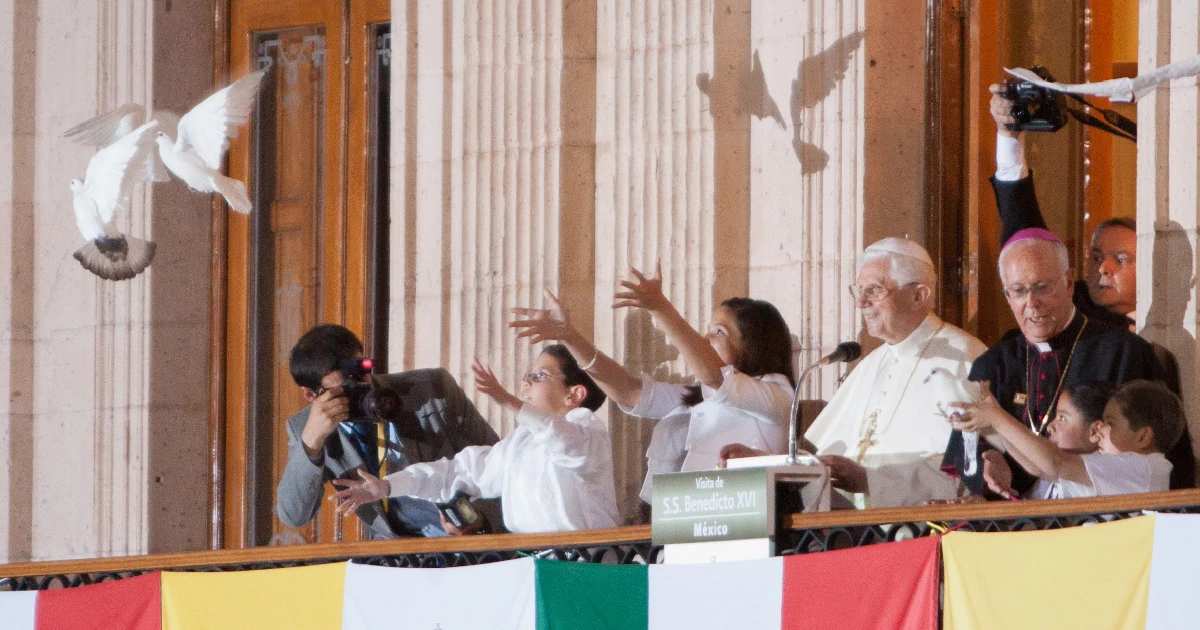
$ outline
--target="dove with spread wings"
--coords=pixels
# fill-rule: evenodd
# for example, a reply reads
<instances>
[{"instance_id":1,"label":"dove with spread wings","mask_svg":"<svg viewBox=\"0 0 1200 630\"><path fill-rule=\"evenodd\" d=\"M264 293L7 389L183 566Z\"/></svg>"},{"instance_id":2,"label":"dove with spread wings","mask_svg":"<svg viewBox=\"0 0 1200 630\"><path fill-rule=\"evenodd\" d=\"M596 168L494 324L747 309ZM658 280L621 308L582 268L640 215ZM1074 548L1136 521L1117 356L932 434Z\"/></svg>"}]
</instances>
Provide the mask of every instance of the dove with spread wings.
<instances>
[{"instance_id":1,"label":"dove with spread wings","mask_svg":"<svg viewBox=\"0 0 1200 630\"><path fill-rule=\"evenodd\" d=\"M100 149L90 162L85 180L71 182L77 225L89 243L74 254L84 267L103 278L115 280L132 278L148 266L154 254L155 242L121 235L114 222L115 210L126 207L133 184L141 181L164 182L173 174L194 190L206 193L219 192L235 212L248 213L252 206L243 183L220 174L221 163L230 140L249 119L264 73L258 70L211 95L180 118L168 111L155 111L149 123L143 106L131 103L85 122L67 131L63 136Z\"/></svg>"},{"instance_id":2,"label":"dove with spread wings","mask_svg":"<svg viewBox=\"0 0 1200 630\"><path fill-rule=\"evenodd\" d=\"M264 73L257 71L212 94L180 118L166 111L155 111L152 118L159 123L154 139L158 146L157 159L152 156L146 163L145 179L152 181L168 181L167 171L186 183L191 189L204 193L220 193L232 209L247 214L252 208L244 183L220 174L222 160L231 138L237 137L239 128L248 122ZM66 132L65 136L83 143L104 146L127 133L147 118L144 109L136 104L128 104L81 124Z\"/></svg>"}]
</instances>

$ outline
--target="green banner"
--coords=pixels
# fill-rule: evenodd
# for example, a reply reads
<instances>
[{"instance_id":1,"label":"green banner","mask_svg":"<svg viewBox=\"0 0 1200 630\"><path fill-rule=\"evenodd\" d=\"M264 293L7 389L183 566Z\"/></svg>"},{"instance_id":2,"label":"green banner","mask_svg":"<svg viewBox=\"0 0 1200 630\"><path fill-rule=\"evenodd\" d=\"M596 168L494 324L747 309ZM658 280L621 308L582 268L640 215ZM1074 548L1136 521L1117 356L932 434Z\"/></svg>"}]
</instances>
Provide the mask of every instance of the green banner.
<instances>
[{"instance_id":1,"label":"green banner","mask_svg":"<svg viewBox=\"0 0 1200 630\"><path fill-rule=\"evenodd\" d=\"M767 484L767 470L763 468L748 468L660 474L653 476L652 537L654 544L690 543L767 537L769 522Z\"/></svg>"}]
</instances>

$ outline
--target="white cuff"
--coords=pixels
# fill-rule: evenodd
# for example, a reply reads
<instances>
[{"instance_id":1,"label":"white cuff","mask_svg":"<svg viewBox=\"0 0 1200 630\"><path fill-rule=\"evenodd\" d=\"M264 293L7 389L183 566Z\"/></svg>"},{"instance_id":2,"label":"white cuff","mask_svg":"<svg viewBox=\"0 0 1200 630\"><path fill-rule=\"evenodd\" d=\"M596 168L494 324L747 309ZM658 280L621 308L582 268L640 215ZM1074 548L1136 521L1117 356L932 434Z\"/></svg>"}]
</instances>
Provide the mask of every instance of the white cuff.
<instances>
[{"instance_id":1,"label":"white cuff","mask_svg":"<svg viewBox=\"0 0 1200 630\"><path fill-rule=\"evenodd\" d=\"M1025 160L1022 136L1015 138L998 133L996 140L996 162L997 166L995 177L998 181L1015 181L1030 176Z\"/></svg>"}]
</instances>

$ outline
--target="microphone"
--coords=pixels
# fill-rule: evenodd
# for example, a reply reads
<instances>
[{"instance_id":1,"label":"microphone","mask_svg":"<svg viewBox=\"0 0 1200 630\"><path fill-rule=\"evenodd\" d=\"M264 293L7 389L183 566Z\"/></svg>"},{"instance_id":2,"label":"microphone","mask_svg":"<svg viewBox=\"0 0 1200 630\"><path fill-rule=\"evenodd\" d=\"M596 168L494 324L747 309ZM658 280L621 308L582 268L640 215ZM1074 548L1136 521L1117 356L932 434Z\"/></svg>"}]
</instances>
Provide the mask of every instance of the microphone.
<instances>
[{"instance_id":1,"label":"microphone","mask_svg":"<svg viewBox=\"0 0 1200 630\"><path fill-rule=\"evenodd\" d=\"M860 344L856 342L850 341L841 343L837 346L833 352L819 360L814 367L819 367L838 362L850 362L855 360L861 356L862 348Z\"/></svg>"},{"instance_id":2,"label":"microphone","mask_svg":"<svg viewBox=\"0 0 1200 630\"><path fill-rule=\"evenodd\" d=\"M789 447L787 463L794 464L796 460L797 446L797 423L802 385L812 370L834 363L854 361L861 356L862 348L860 344L852 341L840 343L833 352L806 368L797 382L791 407L789 427Z\"/></svg>"}]
</instances>

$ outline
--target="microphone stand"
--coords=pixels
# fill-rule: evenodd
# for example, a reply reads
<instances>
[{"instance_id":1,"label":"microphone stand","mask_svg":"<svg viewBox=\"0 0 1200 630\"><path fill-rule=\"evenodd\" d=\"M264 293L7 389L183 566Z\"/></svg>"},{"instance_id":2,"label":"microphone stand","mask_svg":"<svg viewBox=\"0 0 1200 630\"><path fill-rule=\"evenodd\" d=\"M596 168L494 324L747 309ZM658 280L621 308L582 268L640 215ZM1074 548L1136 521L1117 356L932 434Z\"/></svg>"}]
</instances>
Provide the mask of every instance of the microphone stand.
<instances>
[{"instance_id":1,"label":"microphone stand","mask_svg":"<svg viewBox=\"0 0 1200 630\"><path fill-rule=\"evenodd\" d=\"M789 430L789 443L788 456L786 462L789 465L795 464L797 452L797 419L801 397L801 388L811 371L828 363L828 359L822 359L806 368L797 382L791 407Z\"/></svg>"}]
</instances>

